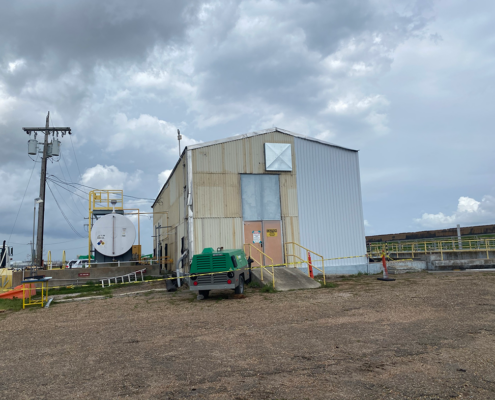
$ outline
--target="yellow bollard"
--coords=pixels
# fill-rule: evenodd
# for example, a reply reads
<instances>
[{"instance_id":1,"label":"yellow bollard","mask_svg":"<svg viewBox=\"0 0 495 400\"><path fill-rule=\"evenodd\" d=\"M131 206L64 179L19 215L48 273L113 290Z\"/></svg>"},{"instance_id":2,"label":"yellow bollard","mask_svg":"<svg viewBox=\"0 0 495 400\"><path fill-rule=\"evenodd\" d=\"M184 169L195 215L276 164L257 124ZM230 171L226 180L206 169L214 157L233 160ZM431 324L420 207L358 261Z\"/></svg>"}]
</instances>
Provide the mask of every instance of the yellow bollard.
<instances>
[{"instance_id":1,"label":"yellow bollard","mask_svg":"<svg viewBox=\"0 0 495 400\"><path fill-rule=\"evenodd\" d=\"M66 263L66 254L65 250L63 250L62 259L62 264L61 269L65 269Z\"/></svg>"}]
</instances>

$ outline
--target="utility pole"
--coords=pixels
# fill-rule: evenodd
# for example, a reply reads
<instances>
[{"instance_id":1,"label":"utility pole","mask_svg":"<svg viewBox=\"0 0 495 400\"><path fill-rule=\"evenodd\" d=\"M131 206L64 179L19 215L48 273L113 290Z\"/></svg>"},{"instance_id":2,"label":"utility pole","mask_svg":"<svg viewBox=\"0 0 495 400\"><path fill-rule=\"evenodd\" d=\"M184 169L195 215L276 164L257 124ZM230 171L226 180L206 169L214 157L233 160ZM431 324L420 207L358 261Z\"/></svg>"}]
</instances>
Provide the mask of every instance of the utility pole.
<instances>
[{"instance_id":1,"label":"utility pole","mask_svg":"<svg viewBox=\"0 0 495 400\"><path fill-rule=\"evenodd\" d=\"M41 162L40 192L39 198L43 201L39 203L38 218L38 225L36 245L36 265L40 268L42 264L43 252L43 244L44 222L45 202L46 180L46 175L48 147L48 131L45 131L44 139L43 154ZM49 128L49 111L46 118L46 128Z\"/></svg>"},{"instance_id":2,"label":"utility pole","mask_svg":"<svg viewBox=\"0 0 495 400\"><path fill-rule=\"evenodd\" d=\"M44 216L45 208L45 198L46 182L47 162L48 158L54 156L58 156L60 151L60 143L58 139L59 132L63 136L66 134L71 134L71 129L68 127L49 127L49 111L46 118L45 127L21 128L29 135L34 134L34 140L30 140L28 150L29 154L37 154L38 150L37 148L38 144L36 140L36 135L39 133L44 135L43 149L41 163L40 190L40 197L38 219L38 226L36 246L36 258L35 263L37 267L41 267L43 255ZM53 133L53 139L51 143L48 143L49 135ZM56 132L57 138L54 137Z\"/></svg>"}]
</instances>

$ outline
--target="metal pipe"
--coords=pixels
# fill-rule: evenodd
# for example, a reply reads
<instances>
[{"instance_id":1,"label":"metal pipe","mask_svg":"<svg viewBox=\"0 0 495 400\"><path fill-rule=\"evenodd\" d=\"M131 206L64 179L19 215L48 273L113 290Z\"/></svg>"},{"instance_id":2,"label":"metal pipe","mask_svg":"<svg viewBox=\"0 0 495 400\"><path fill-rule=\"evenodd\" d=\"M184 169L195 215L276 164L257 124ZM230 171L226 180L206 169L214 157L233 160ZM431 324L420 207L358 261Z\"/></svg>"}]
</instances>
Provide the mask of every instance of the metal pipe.
<instances>
[{"instance_id":1,"label":"metal pipe","mask_svg":"<svg viewBox=\"0 0 495 400\"><path fill-rule=\"evenodd\" d=\"M34 255L34 244L35 228L35 224L36 206L36 199L34 202L33 225L33 233L32 250L32 259L31 268L33 268L35 262ZM23 281L24 279L24 272L23 274Z\"/></svg>"},{"instance_id":2,"label":"metal pipe","mask_svg":"<svg viewBox=\"0 0 495 400\"><path fill-rule=\"evenodd\" d=\"M115 217L113 214L112 219L112 254L115 255Z\"/></svg>"},{"instance_id":3,"label":"metal pipe","mask_svg":"<svg viewBox=\"0 0 495 400\"><path fill-rule=\"evenodd\" d=\"M89 206L88 231L88 268L92 267L91 266L91 237L92 217L92 209L95 207L92 207L92 202L94 198L94 191L90 191L89 194Z\"/></svg>"},{"instance_id":4,"label":"metal pipe","mask_svg":"<svg viewBox=\"0 0 495 400\"><path fill-rule=\"evenodd\" d=\"M177 287L180 287L180 278L181 274L180 272L179 265L182 261L187 255L188 254L188 250L186 249L185 251L178 260L176 266L177 283Z\"/></svg>"}]
</instances>

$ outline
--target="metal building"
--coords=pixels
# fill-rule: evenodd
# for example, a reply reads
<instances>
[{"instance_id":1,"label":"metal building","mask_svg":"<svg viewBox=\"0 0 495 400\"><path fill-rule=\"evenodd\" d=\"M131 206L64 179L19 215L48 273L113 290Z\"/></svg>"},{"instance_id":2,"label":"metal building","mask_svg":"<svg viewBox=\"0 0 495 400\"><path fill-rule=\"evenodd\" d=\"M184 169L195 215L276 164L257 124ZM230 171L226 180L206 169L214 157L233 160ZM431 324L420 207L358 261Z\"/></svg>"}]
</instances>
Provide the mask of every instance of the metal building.
<instances>
[{"instance_id":1,"label":"metal building","mask_svg":"<svg viewBox=\"0 0 495 400\"><path fill-rule=\"evenodd\" d=\"M366 270L366 251L358 152L353 150L277 128L265 130L186 147L153 205L155 233L154 247L156 255L171 257L175 263L186 250L185 264L186 270L193 255L200 252L206 247L242 248L245 243L253 243L277 263L283 263L286 257L284 244L295 242L325 257L325 273L354 273ZM354 257L330 260L339 257Z\"/></svg>"}]
</instances>

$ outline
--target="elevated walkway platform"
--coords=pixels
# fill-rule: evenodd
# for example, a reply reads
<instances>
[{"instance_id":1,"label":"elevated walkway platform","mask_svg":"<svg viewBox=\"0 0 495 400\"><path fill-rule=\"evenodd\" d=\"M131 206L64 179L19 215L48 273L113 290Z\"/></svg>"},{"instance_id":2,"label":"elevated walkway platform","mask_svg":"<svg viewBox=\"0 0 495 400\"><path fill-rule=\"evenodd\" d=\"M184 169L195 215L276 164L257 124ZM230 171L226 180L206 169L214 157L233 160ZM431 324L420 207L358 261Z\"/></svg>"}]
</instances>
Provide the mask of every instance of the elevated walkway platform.
<instances>
[{"instance_id":1,"label":"elevated walkway platform","mask_svg":"<svg viewBox=\"0 0 495 400\"><path fill-rule=\"evenodd\" d=\"M313 289L321 287L320 283L312 279L298 269L296 268L276 267L274 268L275 276L275 289L279 291L285 291L299 289ZM252 269L252 280L263 285L272 285L272 275L264 270L263 275L263 280L261 280L261 268ZM271 271L270 267L269 271Z\"/></svg>"}]
</instances>

